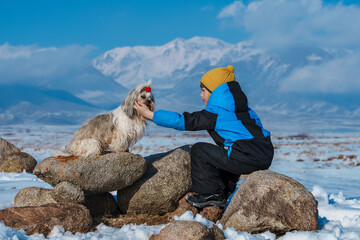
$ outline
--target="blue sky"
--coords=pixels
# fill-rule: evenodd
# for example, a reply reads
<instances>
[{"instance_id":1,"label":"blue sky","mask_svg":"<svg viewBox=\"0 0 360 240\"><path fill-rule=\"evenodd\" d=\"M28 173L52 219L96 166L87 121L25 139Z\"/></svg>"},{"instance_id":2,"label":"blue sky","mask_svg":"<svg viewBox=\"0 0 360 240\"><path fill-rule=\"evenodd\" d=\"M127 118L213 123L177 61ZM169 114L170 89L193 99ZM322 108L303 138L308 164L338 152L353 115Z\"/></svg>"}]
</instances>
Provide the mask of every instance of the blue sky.
<instances>
[{"instance_id":1,"label":"blue sky","mask_svg":"<svg viewBox=\"0 0 360 240\"><path fill-rule=\"evenodd\" d=\"M119 46L152 45L162 45L178 37L189 38L196 36L211 36L231 42L236 42L246 39L246 34L233 33L229 29L220 30L217 15L225 5L232 1L195 1L191 0L179 1L162 0L158 1L126 1L104 0L100 1L88 0L81 1L67 0L24 1L14 0L0 0L0 43L8 42L13 45L26 45L37 44L44 47L54 46L58 47L73 44L85 45L90 44L98 47L103 51Z\"/></svg>"},{"instance_id":2,"label":"blue sky","mask_svg":"<svg viewBox=\"0 0 360 240\"><path fill-rule=\"evenodd\" d=\"M334 53L338 51L347 54L333 54L333 58L320 61L318 56L312 56L312 60L301 68L294 69L286 78L280 80L283 91L298 91L306 93L311 89L315 92L340 94L353 93L357 94L360 90L360 0L238 0L234 1L222 0L215 1L205 0L192 0L176 1L164 0L156 1L74 0L0 0L0 84L37 82L41 85L45 79L71 78L75 72L81 76L92 71L91 60L108 50L118 47L143 45L148 46L163 45L177 38L189 39L196 36L213 37L229 43L236 43L247 40L253 42L255 48L261 48L273 53L277 56L288 56L291 49L299 52L303 48L313 49L317 48L326 49Z\"/></svg>"},{"instance_id":3,"label":"blue sky","mask_svg":"<svg viewBox=\"0 0 360 240\"><path fill-rule=\"evenodd\" d=\"M218 38L230 43L235 43L246 40L255 34L252 30L232 23L221 17L221 12L228 6L237 2L225 0L212 1L208 0L191 0L177 1L161 0L157 1L137 0L126 1L120 0L39 0L34 1L24 0L0 0L0 45L7 42L12 45L31 45L35 44L42 47L61 47L74 44L96 46L98 53L120 46L151 45L161 45L179 37L187 39L196 36L206 36ZM359 4L359 0L346 0L342 1L332 0L325 0L322 5L333 4L340 4L344 5ZM246 6L255 1L239 1Z\"/></svg>"}]
</instances>

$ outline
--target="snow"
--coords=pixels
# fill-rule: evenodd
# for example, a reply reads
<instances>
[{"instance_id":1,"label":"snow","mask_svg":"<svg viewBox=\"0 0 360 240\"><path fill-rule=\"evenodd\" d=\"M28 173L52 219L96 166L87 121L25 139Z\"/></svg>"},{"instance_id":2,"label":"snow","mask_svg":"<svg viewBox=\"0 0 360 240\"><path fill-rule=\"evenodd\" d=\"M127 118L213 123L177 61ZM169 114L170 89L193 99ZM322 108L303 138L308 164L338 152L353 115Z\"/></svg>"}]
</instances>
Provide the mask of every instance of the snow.
<instances>
[{"instance_id":1,"label":"snow","mask_svg":"<svg viewBox=\"0 0 360 240\"><path fill-rule=\"evenodd\" d=\"M303 184L315 197L318 202L319 222L319 229L314 232L305 232L295 231L287 233L278 239L283 240L312 239L360 240L360 136L349 133L323 134L316 136L273 136L272 140L276 148L273 164L269 169L291 177ZM78 126L14 125L0 126L0 136L26 152L30 153L39 162L67 143ZM139 225L129 224L119 228L110 227L103 224L98 225L96 231L87 233L78 233L74 234L67 232L60 226L55 227L47 238L39 234L27 235L24 231L20 231L7 227L0 221L0 239L32 240L45 239L67 239L71 240L84 239L147 239L153 234L159 233L166 225L150 226L145 224ZM146 156L154 153L163 152L187 144L198 142L213 142L206 134L201 132L196 134L171 131L160 132L150 129L145 136L130 151ZM0 173L0 209L13 207L13 200L16 194L23 188L34 186L50 189L52 187L32 174L24 173ZM215 224L224 232L226 239L237 240L275 240L276 236L269 232L254 234L239 232L232 228L223 229L221 224L208 221L200 215L193 216L192 212L186 212L177 220L197 221L210 228Z\"/></svg>"},{"instance_id":2,"label":"snow","mask_svg":"<svg viewBox=\"0 0 360 240\"><path fill-rule=\"evenodd\" d=\"M232 62L251 59L252 56L264 53L264 50L254 49L249 42L243 42L236 44L230 44L215 38L205 37L194 37L187 40L179 38L160 46L147 46L119 47L108 51L93 60L93 66L106 76L112 77L115 81L128 88L133 88L142 81L153 78L162 82L157 82L157 88L171 88L179 82L171 76L177 71L189 72L200 65L205 61L208 61L210 66L216 66L223 58L230 58ZM132 70L137 68L137 72Z\"/></svg>"}]
</instances>

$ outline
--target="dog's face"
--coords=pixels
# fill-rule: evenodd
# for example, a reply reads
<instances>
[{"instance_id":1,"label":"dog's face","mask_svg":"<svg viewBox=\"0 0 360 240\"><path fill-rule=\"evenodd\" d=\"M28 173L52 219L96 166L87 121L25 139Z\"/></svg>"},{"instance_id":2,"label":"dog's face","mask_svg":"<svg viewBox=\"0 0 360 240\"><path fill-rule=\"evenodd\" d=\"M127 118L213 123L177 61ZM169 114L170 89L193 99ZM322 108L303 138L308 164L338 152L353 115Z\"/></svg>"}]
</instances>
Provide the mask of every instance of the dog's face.
<instances>
[{"instance_id":1,"label":"dog's face","mask_svg":"<svg viewBox=\"0 0 360 240\"><path fill-rule=\"evenodd\" d=\"M146 105L151 111L155 111L155 101L151 91L150 85L149 83L145 83L139 85L128 94L125 100L122 105L123 105L126 114L131 118L137 117L141 117L133 107L136 100Z\"/></svg>"},{"instance_id":2,"label":"dog's face","mask_svg":"<svg viewBox=\"0 0 360 240\"><path fill-rule=\"evenodd\" d=\"M154 98L151 91L150 85L147 87L145 87L141 89L140 94L140 99L136 100L144 104L145 104L153 113L155 109L155 105Z\"/></svg>"}]
</instances>

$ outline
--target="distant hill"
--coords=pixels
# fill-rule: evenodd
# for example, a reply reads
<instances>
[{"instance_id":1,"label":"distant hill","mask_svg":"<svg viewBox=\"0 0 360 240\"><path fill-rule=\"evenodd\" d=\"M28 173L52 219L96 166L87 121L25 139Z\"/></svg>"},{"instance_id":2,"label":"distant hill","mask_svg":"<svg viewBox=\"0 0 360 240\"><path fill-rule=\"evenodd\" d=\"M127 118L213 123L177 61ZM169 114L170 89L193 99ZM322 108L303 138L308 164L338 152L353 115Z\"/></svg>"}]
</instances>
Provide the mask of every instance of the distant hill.
<instances>
[{"instance_id":1,"label":"distant hill","mask_svg":"<svg viewBox=\"0 0 360 240\"><path fill-rule=\"evenodd\" d=\"M75 124L81 122L86 118L100 111L100 109L73 95L66 91L60 90L51 90L42 88L38 88L29 86L14 85L12 86L0 86L0 109L2 113L0 115L0 123L3 124L11 123L32 122L55 124Z\"/></svg>"},{"instance_id":2,"label":"distant hill","mask_svg":"<svg viewBox=\"0 0 360 240\"><path fill-rule=\"evenodd\" d=\"M0 107L5 109L18 104L20 102L28 102L29 104L40 105L47 103L66 102L74 104L74 106L81 105L85 107L93 108L94 106L79 98L73 95L66 91L60 90L55 90L18 85L5 86L0 87ZM55 108L59 110L64 110L65 106L68 110L68 106L62 105L60 104ZM46 110L52 110L51 108Z\"/></svg>"}]
</instances>

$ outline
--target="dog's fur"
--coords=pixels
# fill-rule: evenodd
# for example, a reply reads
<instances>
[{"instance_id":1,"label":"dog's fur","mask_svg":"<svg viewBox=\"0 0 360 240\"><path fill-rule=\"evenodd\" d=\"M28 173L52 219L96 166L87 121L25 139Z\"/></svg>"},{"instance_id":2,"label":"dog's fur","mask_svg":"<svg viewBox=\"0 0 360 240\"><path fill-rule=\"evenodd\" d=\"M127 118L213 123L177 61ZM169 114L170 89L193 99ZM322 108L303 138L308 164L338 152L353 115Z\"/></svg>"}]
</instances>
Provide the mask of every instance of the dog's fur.
<instances>
[{"instance_id":1,"label":"dog's fur","mask_svg":"<svg viewBox=\"0 0 360 240\"><path fill-rule=\"evenodd\" d=\"M138 101L146 104L151 111L154 111L155 105L154 99L152 93L145 91L147 87L150 87L150 83L145 83L138 86L129 93L123 103L117 108L111 112L97 116L89 121L76 131L73 138L65 148L65 151L70 154L76 156L100 155L109 152L121 152L128 151L129 147L137 142L143 136L146 125L146 119L140 115L138 113L134 108L134 102Z\"/></svg>"}]
</instances>

